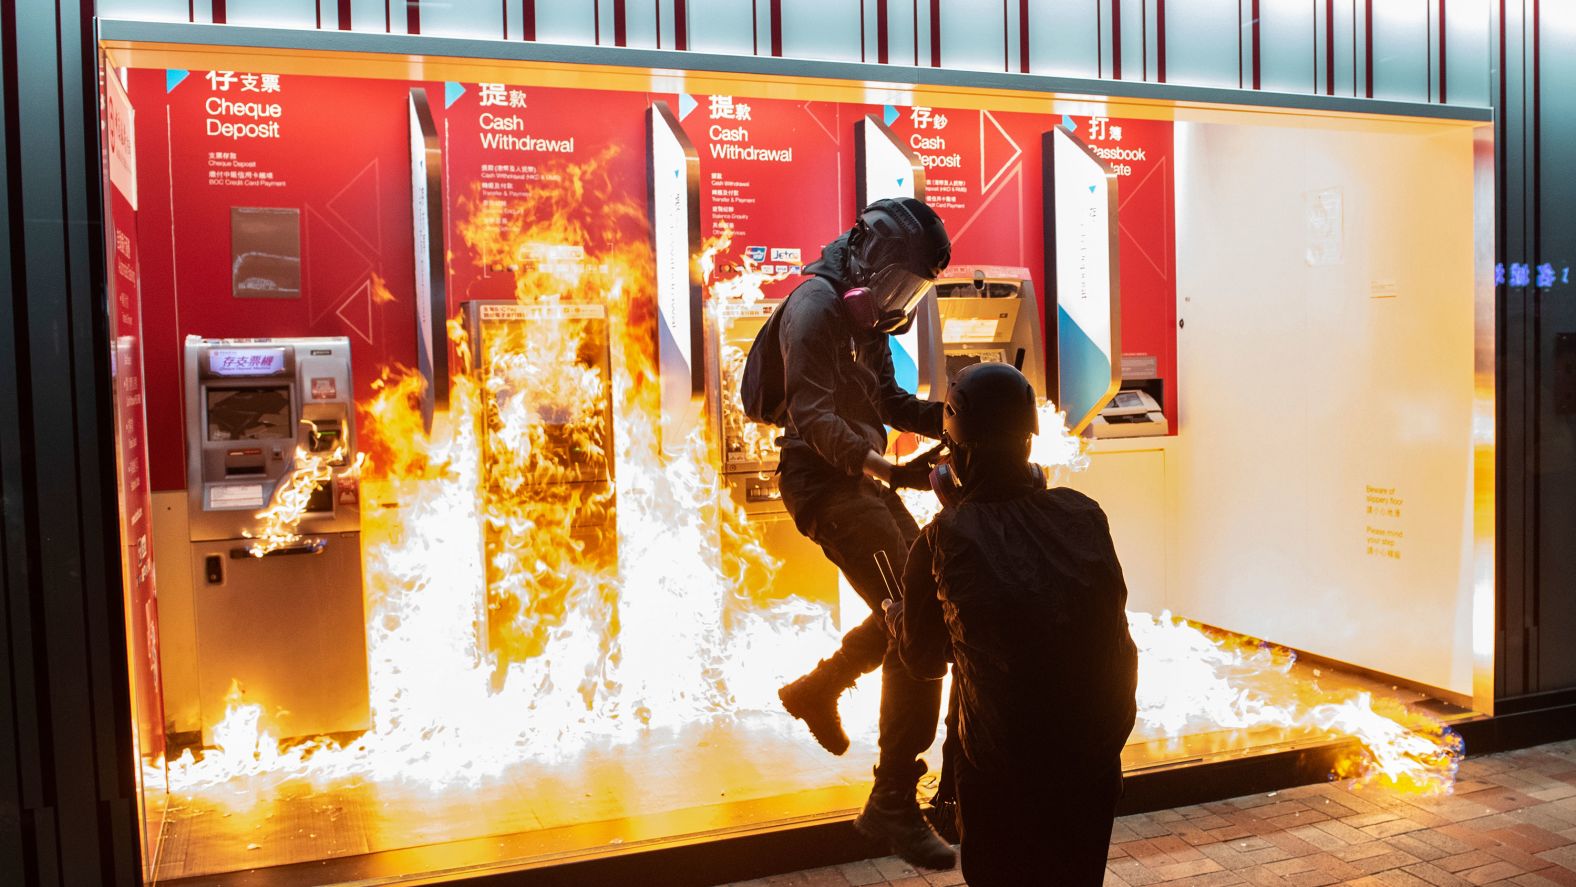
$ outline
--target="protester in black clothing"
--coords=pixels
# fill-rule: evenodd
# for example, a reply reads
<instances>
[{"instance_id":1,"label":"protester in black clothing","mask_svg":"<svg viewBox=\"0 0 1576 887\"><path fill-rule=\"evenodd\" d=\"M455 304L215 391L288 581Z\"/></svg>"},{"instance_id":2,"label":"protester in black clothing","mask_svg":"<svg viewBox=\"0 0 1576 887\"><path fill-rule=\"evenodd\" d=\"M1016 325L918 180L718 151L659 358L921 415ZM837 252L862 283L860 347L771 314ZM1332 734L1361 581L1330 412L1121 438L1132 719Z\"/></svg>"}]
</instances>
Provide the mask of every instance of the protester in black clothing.
<instances>
[{"instance_id":1,"label":"protester in black clothing","mask_svg":"<svg viewBox=\"0 0 1576 887\"><path fill-rule=\"evenodd\" d=\"M950 869L956 854L925 822L916 799L916 784L927 768L917 757L933 742L940 702L939 685L913 678L898 660L877 608L886 595L873 555L881 550L899 571L919 530L892 487L928 488L929 463L892 464L884 456L887 425L933 438L940 437L942 404L919 400L896 384L888 335L908 329L916 307L950 259L950 242L939 217L921 201L905 198L878 200L861 212L854 228L824 248L821 258L805 269L814 276L797 287L781 307L780 345L785 381L786 420L781 445L779 489L797 528L820 546L872 610L870 617L847 633L839 649L808 674L781 689L780 696L789 714L804 720L817 740L833 754L843 754L849 743L837 713L837 699L862 674L883 666L880 714L880 752L872 795L855 825L869 835L888 839L903 858L917 865Z\"/></svg>"},{"instance_id":2,"label":"protester in black clothing","mask_svg":"<svg viewBox=\"0 0 1576 887\"><path fill-rule=\"evenodd\" d=\"M1030 437L1038 431L1033 388L1012 366L996 363L967 367L954 379L946 401L945 434L953 462L934 476L945 507L917 538L904 571L902 603L889 605L886 615L902 659L914 676L939 682L951 660L958 703L955 775L965 879L973 887L1101 884L1121 777L1120 752L1134 724L1137 657L1125 617L1126 588L1105 515L1093 500L1068 488L1047 489L1042 472L1028 461Z\"/></svg>"}]
</instances>

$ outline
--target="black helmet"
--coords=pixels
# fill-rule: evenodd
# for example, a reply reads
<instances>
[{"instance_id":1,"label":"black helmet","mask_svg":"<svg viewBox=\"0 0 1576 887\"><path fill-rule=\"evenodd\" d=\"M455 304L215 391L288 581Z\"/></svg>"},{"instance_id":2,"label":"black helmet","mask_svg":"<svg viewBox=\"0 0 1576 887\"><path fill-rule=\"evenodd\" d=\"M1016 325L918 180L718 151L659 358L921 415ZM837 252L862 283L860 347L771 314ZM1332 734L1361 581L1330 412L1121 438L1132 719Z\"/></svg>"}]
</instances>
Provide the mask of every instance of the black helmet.
<instances>
[{"instance_id":1,"label":"black helmet","mask_svg":"<svg viewBox=\"0 0 1576 887\"><path fill-rule=\"evenodd\" d=\"M848 240L850 250L849 269L853 284L870 289L877 327L889 332L903 324L932 285L935 278L950 262L950 240L941 219L928 205L914 198L885 198L872 203L861 212Z\"/></svg>"},{"instance_id":2,"label":"black helmet","mask_svg":"<svg viewBox=\"0 0 1576 887\"><path fill-rule=\"evenodd\" d=\"M950 444L962 447L995 448L1021 444L1039 431L1038 412L1033 387L1022 373L1009 364L997 362L983 362L962 368L955 376L947 393L944 411L944 433Z\"/></svg>"}]
</instances>

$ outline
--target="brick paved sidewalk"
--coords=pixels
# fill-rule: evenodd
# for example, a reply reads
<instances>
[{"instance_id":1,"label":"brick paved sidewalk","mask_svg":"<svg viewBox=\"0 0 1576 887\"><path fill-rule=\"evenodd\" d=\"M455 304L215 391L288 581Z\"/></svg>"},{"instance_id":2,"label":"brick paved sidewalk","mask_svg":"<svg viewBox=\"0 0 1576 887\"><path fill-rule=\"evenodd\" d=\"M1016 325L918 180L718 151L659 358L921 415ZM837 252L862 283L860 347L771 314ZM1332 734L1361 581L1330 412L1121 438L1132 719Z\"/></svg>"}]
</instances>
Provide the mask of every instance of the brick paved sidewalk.
<instances>
[{"instance_id":1,"label":"brick paved sidewalk","mask_svg":"<svg viewBox=\"0 0 1576 887\"><path fill-rule=\"evenodd\" d=\"M1106 880L1108 887L1151 885L1395 885L1576 885L1576 741L1570 741L1465 761L1454 795L1433 800L1398 796L1372 788L1353 791L1340 784L1323 784L1122 818L1115 825ZM846 887L851 884L920 887L964 884L960 871L919 873L892 857L748 881L733 887Z\"/></svg>"}]
</instances>

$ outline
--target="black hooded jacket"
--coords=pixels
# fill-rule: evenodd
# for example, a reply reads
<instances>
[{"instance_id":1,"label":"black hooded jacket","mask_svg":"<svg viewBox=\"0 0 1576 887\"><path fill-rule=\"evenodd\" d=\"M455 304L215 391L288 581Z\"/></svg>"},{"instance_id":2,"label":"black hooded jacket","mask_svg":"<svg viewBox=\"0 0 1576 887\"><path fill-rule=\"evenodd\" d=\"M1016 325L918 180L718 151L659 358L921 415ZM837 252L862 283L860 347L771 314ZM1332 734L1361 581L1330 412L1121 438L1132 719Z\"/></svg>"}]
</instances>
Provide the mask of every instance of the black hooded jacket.
<instances>
[{"instance_id":1,"label":"black hooded jacket","mask_svg":"<svg viewBox=\"0 0 1576 887\"><path fill-rule=\"evenodd\" d=\"M783 451L783 471L812 476L798 478L813 486L816 474L829 479L860 475L867 452L884 452L887 443L884 425L934 438L940 437L943 404L919 399L896 384L888 335L854 329L841 302L841 294L854 286L848 271L847 234L824 247L821 258L804 269L814 276L797 286L781 308L780 344L785 372L786 431L778 441Z\"/></svg>"},{"instance_id":2,"label":"black hooded jacket","mask_svg":"<svg viewBox=\"0 0 1576 887\"><path fill-rule=\"evenodd\" d=\"M1031 775L1044 764L1103 773L1113 766L1135 722L1137 659L1125 616L1126 587L1104 513L1091 498L1068 488L1045 489L1024 472L1001 469L983 483L966 484L962 503L943 510L923 531L909 554L903 581L903 611L896 638L903 661L914 677L940 679L952 658L959 702L958 737L969 762L982 771Z\"/></svg>"}]
</instances>

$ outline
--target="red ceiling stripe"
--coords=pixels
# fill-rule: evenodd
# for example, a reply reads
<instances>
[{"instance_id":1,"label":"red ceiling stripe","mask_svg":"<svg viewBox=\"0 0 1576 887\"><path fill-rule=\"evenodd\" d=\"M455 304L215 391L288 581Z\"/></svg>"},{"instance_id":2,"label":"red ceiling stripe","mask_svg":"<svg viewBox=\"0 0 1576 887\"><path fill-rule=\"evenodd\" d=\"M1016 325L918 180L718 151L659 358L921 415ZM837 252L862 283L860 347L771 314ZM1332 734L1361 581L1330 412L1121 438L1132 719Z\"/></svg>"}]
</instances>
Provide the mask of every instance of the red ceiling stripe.
<instances>
[{"instance_id":1,"label":"red ceiling stripe","mask_svg":"<svg viewBox=\"0 0 1576 887\"><path fill-rule=\"evenodd\" d=\"M675 49L688 50L687 27L687 0L674 0Z\"/></svg>"},{"instance_id":2,"label":"red ceiling stripe","mask_svg":"<svg viewBox=\"0 0 1576 887\"><path fill-rule=\"evenodd\" d=\"M407 33L415 35L420 33L421 26L419 0L405 0L407 8Z\"/></svg>"},{"instance_id":3,"label":"red ceiling stripe","mask_svg":"<svg viewBox=\"0 0 1576 887\"><path fill-rule=\"evenodd\" d=\"M338 27L339 30L351 30L352 24L351 0L339 0L338 5L338 14L339 18Z\"/></svg>"},{"instance_id":4,"label":"red ceiling stripe","mask_svg":"<svg viewBox=\"0 0 1576 887\"><path fill-rule=\"evenodd\" d=\"M1122 80L1121 44L1121 21L1120 0L1110 0L1111 4L1112 34L1112 69L1113 79Z\"/></svg>"},{"instance_id":5,"label":"red ceiling stripe","mask_svg":"<svg viewBox=\"0 0 1576 887\"><path fill-rule=\"evenodd\" d=\"M226 0L212 0L211 8L212 12L212 22L216 24L225 24L227 19Z\"/></svg>"},{"instance_id":6,"label":"red ceiling stripe","mask_svg":"<svg viewBox=\"0 0 1576 887\"><path fill-rule=\"evenodd\" d=\"M1166 25L1165 0L1157 0L1157 82L1166 83Z\"/></svg>"},{"instance_id":7,"label":"red ceiling stripe","mask_svg":"<svg viewBox=\"0 0 1576 887\"><path fill-rule=\"evenodd\" d=\"M771 51L772 57L782 57L782 0L770 0L769 11L769 20Z\"/></svg>"},{"instance_id":8,"label":"red ceiling stripe","mask_svg":"<svg viewBox=\"0 0 1576 887\"><path fill-rule=\"evenodd\" d=\"M1373 69L1374 55L1373 22L1373 0L1365 0L1365 77L1366 97L1370 98L1374 97L1374 73Z\"/></svg>"},{"instance_id":9,"label":"red ceiling stripe","mask_svg":"<svg viewBox=\"0 0 1576 887\"><path fill-rule=\"evenodd\" d=\"M1326 0L1325 30L1326 34L1326 92L1329 96L1334 94L1335 77L1335 47L1333 27L1334 21L1334 0Z\"/></svg>"},{"instance_id":10,"label":"red ceiling stripe","mask_svg":"<svg viewBox=\"0 0 1576 887\"><path fill-rule=\"evenodd\" d=\"M941 0L930 0L930 37L931 67L941 67Z\"/></svg>"},{"instance_id":11,"label":"red ceiling stripe","mask_svg":"<svg viewBox=\"0 0 1576 887\"><path fill-rule=\"evenodd\" d=\"M877 46L877 59L880 64L889 64L889 19L888 0L877 0L876 10Z\"/></svg>"},{"instance_id":12,"label":"red ceiling stripe","mask_svg":"<svg viewBox=\"0 0 1576 887\"><path fill-rule=\"evenodd\" d=\"M1030 0L1020 0L1019 7L1020 33L1019 46L1020 56L1020 72L1029 73L1031 69L1030 60Z\"/></svg>"},{"instance_id":13,"label":"red ceiling stripe","mask_svg":"<svg viewBox=\"0 0 1576 887\"><path fill-rule=\"evenodd\" d=\"M1438 26L1439 30L1438 39L1439 73L1439 103L1447 103L1447 75L1446 52L1446 0L1438 0Z\"/></svg>"},{"instance_id":14,"label":"red ceiling stripe","mask_svg":"<svg viewBox=\"0 0 1576 887\"><path fill-rule=\"evenodd\" d=\"M536 41L536 5L535 0L523 0L521 25L522 33L522 39L528 41Z\"/></svg>"},{"instance_id":15,"label":"red ceiling stripe","mask_svg":"<svg viewBox=\"0 0 1576 887\"><path fill-rule=\"evenodd\" d=\"M613 8L614 24L614 41L616 46L622 47L627 46L627 17L626 0L614 0Z\"/></svg>"},{"instance_id":16,"label":"red ceiling stripe","mask_svg":"<svg viewBox=\"0 0 1576 887\"><path fill-rule=\"evenodd\" d=\"M1252 60L1251 64L1252 88L1256 90L1261 89L1261 63L1260 59L1261 43L1260 12L1260 0L1252 0L1251 11L1252 18L1251 25L1251 42Z\"/></svg>"}]
</instances>

